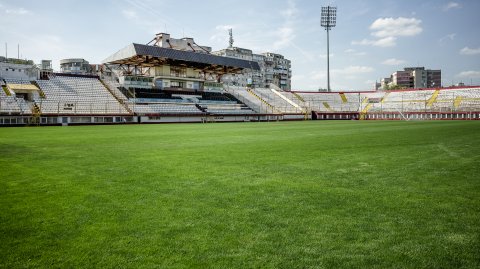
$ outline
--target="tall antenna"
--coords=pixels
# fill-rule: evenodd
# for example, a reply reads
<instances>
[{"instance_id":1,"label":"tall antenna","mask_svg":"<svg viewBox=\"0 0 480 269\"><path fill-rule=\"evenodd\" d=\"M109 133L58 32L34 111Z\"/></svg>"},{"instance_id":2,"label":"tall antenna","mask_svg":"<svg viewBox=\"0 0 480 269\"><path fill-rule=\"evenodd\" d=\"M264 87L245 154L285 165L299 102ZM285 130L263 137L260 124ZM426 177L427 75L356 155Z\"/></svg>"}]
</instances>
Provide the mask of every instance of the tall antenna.
<instances>
[{"instance_id":1,"label":"tall antenna","mask_svg":"<svg viewBox=\"0 0 480 269\"><path fill-rule=\"evenodd\" d=\"M233 46L234 41L233 36L233 32L231 28L227 31L229 31L229 48L232 48Z\"/></svg>"},{"instance_id":2,"label":"tall antenna","mask_svg":"<svg viewBox=\"0 0 480 269\"><path fill-rule=\"evenodd\" d=\"M337 8L335 7L328 6L326 7L322 7L321 12L321 26L324 27L327 32L327 89L329 93L331 91L330 84L329 60L329 33L330 29L336 26L336 14Z\"/></svg>"}]
</instances>

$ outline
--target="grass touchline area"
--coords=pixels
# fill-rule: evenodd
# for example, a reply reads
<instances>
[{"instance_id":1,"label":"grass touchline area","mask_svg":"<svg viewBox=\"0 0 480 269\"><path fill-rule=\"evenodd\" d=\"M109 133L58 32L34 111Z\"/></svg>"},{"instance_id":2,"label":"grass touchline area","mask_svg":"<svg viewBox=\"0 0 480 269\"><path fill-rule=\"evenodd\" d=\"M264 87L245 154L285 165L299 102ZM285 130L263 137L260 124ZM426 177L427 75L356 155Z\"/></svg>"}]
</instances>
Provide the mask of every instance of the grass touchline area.
<instances>
[{"instance_id":1,"label":"grass touchline area","mask_svg":"<svg viewBox=\"0 0 480 269\"><path fill-rule=\"evenodd\" d=\"M93 126L24 128L0 128L0 268L99 267L104 268L326 268L480 268L480 121L384 121L306 121L297 122Z\"/></svg>"}]
</instances>

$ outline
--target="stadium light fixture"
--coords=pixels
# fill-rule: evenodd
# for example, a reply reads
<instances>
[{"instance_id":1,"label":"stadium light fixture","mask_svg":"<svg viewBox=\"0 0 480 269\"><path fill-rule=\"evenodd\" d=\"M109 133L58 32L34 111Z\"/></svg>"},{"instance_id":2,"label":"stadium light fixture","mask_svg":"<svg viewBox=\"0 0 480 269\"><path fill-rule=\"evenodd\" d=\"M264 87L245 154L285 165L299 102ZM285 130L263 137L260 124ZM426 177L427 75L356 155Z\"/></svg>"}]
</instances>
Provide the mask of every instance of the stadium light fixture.
<instances>
[{"instance_id":1,"label":"stadium light fixture","mask_svg":"<svg viewBox=\"0 0 480 269\"><path fill-rule=\"evenodd\" d=\"M321 26L324 27L327 32L327 89L329 93L331 91L330 84L329 60L329 32L332 28L336 26L336 17L337 9L336 7L326 6L327 7L322 7L321 12Z\"/></svg>"}]
</instances>

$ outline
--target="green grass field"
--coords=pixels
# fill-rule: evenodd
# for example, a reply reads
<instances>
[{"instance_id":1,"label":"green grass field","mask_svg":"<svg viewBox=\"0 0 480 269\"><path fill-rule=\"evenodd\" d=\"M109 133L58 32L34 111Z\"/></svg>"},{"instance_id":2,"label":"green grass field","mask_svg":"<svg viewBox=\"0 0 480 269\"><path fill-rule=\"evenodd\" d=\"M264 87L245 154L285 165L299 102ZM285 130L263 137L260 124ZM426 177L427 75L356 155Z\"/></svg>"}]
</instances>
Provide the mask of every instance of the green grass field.
<instances>
[{"instance_id":1,"label":"green grass field","mask_svg":"<svg viewBox=\"0 0 480 269\"><path fill-rule=\"evenodd\" d=\"M469 121L417 122L331 122L294 122L152 125L0 128L0 268L310 268L480 268L480 122Z\"/></svg>"}]
</instances>

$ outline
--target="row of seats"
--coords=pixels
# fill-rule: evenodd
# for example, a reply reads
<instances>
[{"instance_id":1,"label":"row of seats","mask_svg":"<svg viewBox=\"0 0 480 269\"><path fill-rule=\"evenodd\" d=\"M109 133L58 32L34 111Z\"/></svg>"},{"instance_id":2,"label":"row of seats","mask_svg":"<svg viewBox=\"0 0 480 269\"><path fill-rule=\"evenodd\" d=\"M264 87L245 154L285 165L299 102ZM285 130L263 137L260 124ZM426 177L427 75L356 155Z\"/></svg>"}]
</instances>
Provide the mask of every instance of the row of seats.
<instances>
[{"instance_id":1,"label":"row of seats","mask_svg":"<svg viewBox=\"0 0 480 269\"><path fill-rule=\"evenodd\" d=\"M47 114L124 114L130 112L117 100L123 100L130 109L139 114L166 113L183 114L201 113L220 114L284 113L301 113L305 111L334 112L406 112L429 111L433 112L454 111L467 111L480 110L480 87L472 88L450 89L437 90L433 89L410 91L337 93L301 92L296 93L270 89L247 89L242 87L226 86L226 93L214 92L203 92L187 93L182 91L158 92L162 99L154 98L144 98L128 99L118 88L120 84L113 82L108 82L109 87L115 96L109 91L99 79L83 77L51 76L49 80L38 80L37 84L46 95L42 98L37 91L31 94L35 103L40 106L42 113ZM33 104L14 96L8 96L1 88L0 93L0 113L31 113ZM10 84L32 84L29 80L9 79L0 79L0 86L6 87Z\"/></svg>"},{"instance_id":2,"label":"row of seats","mask_svg":"<svg viewBox=\"0 0 480 269\"><path fill-rule=\"evenodd\" d=\"M68 113L83 114L125 114L129 113L123 105L119 103L117 99L106 89L99 79L95 78L58 76L52 76L47 80L38 80L37 83L45 94L45 99L39 98L34 100L38 103L41 103L41 109L42 113L64 114ZM63 104L74 104L71 108L63 106Z\"/></svg>"},{"instance_id":3,"label":"row of seats","mask_svg":"<svg viewBox=\"0 0 480 269\"><path fill-rule=\"evenodd\" d=\"M118 89L123 86L122 85L116 81L104 79L105 80L103 80L113 93L118 99L124 101L128 100L128 98Z\"/></svg>"},{"instance_id":4,"label":"row of seats","mask_svg":"<svg viewBox=\"0 0 480 269\"><path fill-rule=\"evenodd\" d=\"M78 102L58 101L54 101L44 100L37 103L39 107L43 114L56 114L60 115L65 114L125 114L125 107L117 102L104 103L100 102Z\"/></svg>"},{"instance_id":5,"label":"row of seats","mask_svg":"<svg viewBox=\"0 0 480 269\"><path fill-rule=\"evenodd\" d=\"M232 95L237 99L249 107L254 111L257 113L271 113L272 111L271 107L270 107L264 103L259 99L253 96L252 94L248 92L246 88L238 86L233 86L227 85L225 89Z\"/></svg>"},{"instance_id":6,"label":"row of seats","mask_svg":"<svg viewBox=\"0 0 480 269\"><path fill-rule=\"evenodd\" d=\"M293 103L301 107L303 111L336 112L378 112L383 111L387 112L406 111L430 111L434 112L451 111L465 111L480 110L480 88L468 88L464 89L427 90L405 91L379 92L332 93L318 92L295 92L277 91ZM256 111L256 112L261 113L272 111L265 102L274 107L277 112L286 113L300 113L299 109L287 101L282 98L272 90L268 89L250 89L255 95L251 94L246 88L239 87L227 86L226 90L235 95Z\"/></svg>"},{"instance_id":7,"label":"row of seats","mask_svg":"<svg viewBox=\"0 0 480 269\"><path fill-rule=\"evenodd\" d=\"M185 104L163 103L140 104L129 102L128 104L130 108L137 114L141 115L148 114L202 114L203 112L197 108L194 104Z\"/></svg>"},{"instance_id":8,"label":"row of seats","mask_svg":"<svg viewBox=\"0 0 480 269\"><path fill-rule=\"evenodd\" d=\"M480 88L471 88L469 89L449 89L436 91L436 90L403 91L381 92L345 93L347 103L342 99L340 93L298 93L305 101L307 106L312 110L318 111L353 112L351 111L363 112L394 112L401 111L406 112L410 111L414 112L421 111L441 112L446 111L469 111L480 109Z\"/></svg>"},{"instance_id":9,"label":"row of seats","mask_svg":"<svg viewBox=\"0 0 480 269\"><path fill-rule=\"evenodd\" d=\"M31 81L23 79L18 79L6 78L5 81L8 85L9 83L12 84L31 84Z\"/></svg>"},{"instance_id":10,"label":"row of seats","mask_svg":"<svg viewBox=\"0 0 480 269\"><path fill-rule=\"evenodd\" d=\"M29 105L26 101L21 98L17 98L12 96L1 95L0 98L0 113L13 114L31 114L31 110Z\"/></svg>"},{"instance_id":11,"label":"row of seats","mask_svg":"<svg viewBox=\"0 0 480 269\"><path fill-rule=\"evenodd\" d=\"M235 114L239 115L248 114L254 114L255 112L248 107L242 104L230 104L226 103L222 104L218 103L211 103L209 104L202 104L200 105L207 113L216 115L223 114Z\"/></svg>"},{"instance_id":12,"label":"row of seats","mask_svg":"<svg viewBox=\"0 0 480 269\"><path fill-rule=\"evenodd\" d=\"M302 109L298 107L295 107L292 103L295 103L293 100L289 100L292 102L288 102L279 95L275 93L270 89L266 88L255 88L257 89L252 89L257 95L271 105L275 107L275 108L283 113L302 113Z\"/></svg>"}]
</instances>

